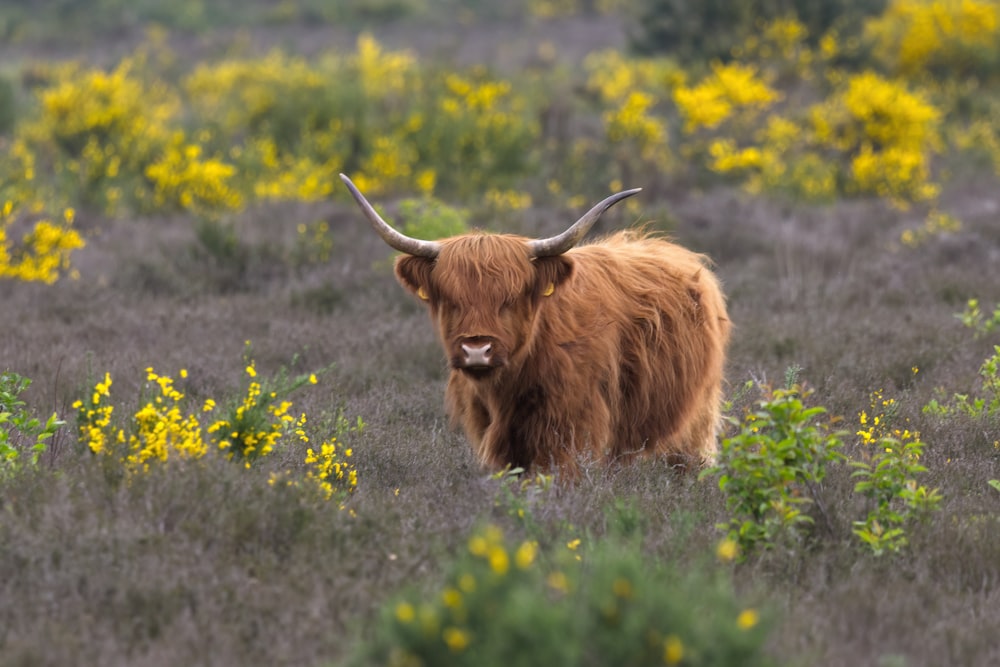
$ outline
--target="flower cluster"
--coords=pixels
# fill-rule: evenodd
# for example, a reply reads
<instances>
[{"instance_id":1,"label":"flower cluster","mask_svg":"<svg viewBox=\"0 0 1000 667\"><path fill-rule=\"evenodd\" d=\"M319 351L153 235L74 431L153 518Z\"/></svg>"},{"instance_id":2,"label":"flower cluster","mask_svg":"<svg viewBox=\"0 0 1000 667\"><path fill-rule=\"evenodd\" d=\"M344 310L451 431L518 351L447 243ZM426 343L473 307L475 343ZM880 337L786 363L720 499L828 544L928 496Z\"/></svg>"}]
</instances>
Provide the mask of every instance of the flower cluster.
<instances>
[{"instance_id":1,"label":"flower cluster","mask_svg":"<svg viewBox=\"0 0 1000 667\"><path fill-rule=\"evenodd\" d=\"M11 201L6 201L0 211L0 278L9 278L25 281L38 281L52 284L70 269L70 258L72 253L85 245L81 236L72 226L75 213L72 208L65 210L62 224L56 224L49 220L38 220L17 246L11 244L8 233L15 223L17 216Z\"/></svg>"},{"instance_id":2,"label":"flower cluster","mask_svg":"<svg viewBox=\"0 0 1000 667\"><path fill-rule=\"evenodd\" d=\"M679 86L674 91L674 100L685 121L685 132L692 133L702 128L713 129L737 113L753 116L780 100L782 95L772 88L759 75L757 68L752 65L733 62L728 64L712 63L712 74L693 87Z\"/></svg>"},{"instance_id":3,"label":"flower cluster","mask_svg":"<svg viewBox=\"0 0 1000 667\"><path fill-rule=\"evenodd\" d=\"M811 110L812 127L817 143L831 148L850 158L848 189L861 193L871 193L905 206L906 202L934 200L940 188L930 180L930 159L940 148L940 111L919 92L910 91L905 84L888 80L873 72L863 72L849 78L844 86L828 99Z\"/></svg>"},{"instance_id":4,"label":"flower cluster","mask_svg":"<svg viewBox=\"0 0 1000 667\"><path fill-rule=\"evenodd\" d=\"M602 51L589 55L583 64L587 74L587 90L594 94L600 104L604 138L600 143L578 142L574 159L575 163L606 164L610 167L604 177L605 181L625 180L632 181L635 173L644 171L665 172L671 168L673 151L670 145L670 134L665 107L672 89L685 83L685 74L677 65L666 59L627 59L615 51ZM568 199L567 206L576 207L575 200L588 198L577 195ZM624 204L628 209L631 201Z\"/></svg>"},{"instance_id":5,"label":"flower cluster","mask_svg":"<svg viewBox=\"0 0 1000 667\"><path fill-rule=\"evenodd\" d=\"M894 398L884 398L881 390L876 390L869 395L871 414L866 411L859 412L859 428L857 432L863 447L861 460L852 461L851 465L856 469L852 476L858 479L853 490L870 500L866 519L853 522L853 533L877 555L898 551L908 544L906 529L907 524L926 517L937 508L942 498L938 490L918 484L917 477L928 469L920 463L924 446L919 433L906 427L894 427L898 405Z\"/></svg>"},{"instance_id":6,"label":"flower cluster","mask_svg":"<svg viewBox=\"0 0 1000 667\"><path fill-rule=\"evenodd\" d=\"M111 72L70 64L52 67L50 73L51 83L38 92L38 112L21 130L30 149L36 153L39 165L64 177L71 186L68 196L83 203L101 206L110 213L116 212L121 201L139 198L144 193L143 172L162 150L169 138L180 107L178 95L164 83L145 79L140 71L142 63L127 57Z\"/></svg>"},{"instance_id":7,"label":"flower cluster","mask_svg":"<svg viewBox=\"0 0 1000 667\"><path fill-rule=\"evenodd\" d=\"M951 76L958 74L973 74L995 62L1000 54L1000 5L992 0L892 0L883 14L868 21L866 25L866 36L874 45L874 54L883 64L904 75L918 75L928 70L947 72Z\"/></svg>"},{"instance_id":8,"label":"flower cluster","mask_svg":"<svg viewBox=\"0 0 1000 667\"><path fill-rule=\"evenodd\" d=\"M911 431L907 428L892 428L893 422L897 421L897 414L900 406L894 397L884 398L882 389L878 389L869 394L869 410L862 410L858 415L858 421L860 428L856 433L862 445L869 445L891 439L895 439L903 443L914 440L919 440L919 432ZM916 374L918 370L914 368L912 373Z\"/></svg>"},{"instance_id":9,"label":"flower cluster","mask_svg":"<svg viewBox=\"0 0 1000 667\"><path fill-rule=\"evenodd\" d=\"M292 403L282 398L306 383L315 384L317 380L314 374L298 378L290 383L279 381L276 387L264 386L258 378L255 363L249 359L245 371L249 380L243 396L239 401L230 406L225 416L219 418L208 427L208 433L213 435L218 448L224 451L229 458L242 461L248 469L256 459L264 457L272 452L277 441L292 432L300 431L305 422L305 414L297 419L289 413ZM215 408L214 400L210 407Z\"/></svg>"},{"instance_id":10,"label":"flower cluster","mask_svg":"<svg viewBox=\"0 0 1000 667\"><path fill-rule=\"evenodd\" d=\"M693 88L679 88L674 95L687 123L687 130L714 128L717 134L707 143L706 160L710 170L739 177L750 192L783 191L807 200L827 201L839 194L876 195L904 208L912 202L935 202L941 187L932 179L932 159L941 149L941 110L931 103L925 93L867 70L851 77L835 73L831 77L834 87L824 99L796 115L769 114L764 121L747 126L744 119L733 115L736 100L752 100L765 107L779 99L748 79L752 70L734 64L726 77L717 76ZM803 38L797 30L787 29L784 40L789 48ZM742 91L739 98L723 91Z\"/></svg>"},{"instance_id":11,"label":"flower cluster","mask_svg":"<svg viewBox=\"0 0 1000 667\"><path fill-rule=\"evenodd\" d=\"M103 454L108 452L111 446L116 440L115 434L111 430L111 422L114 406L110 402L110 388L113 383L109 373L105 373L104 379L96 383L88 402L80 398L71 405L77 412L77 418L80 440L85 445L95 454Z\"/></svg>"},{"instance_id":12,"label":"flower cluster","mask_svg":"<svg viewBox=\"0 0 1000 667\"><path fill-rule=\"evenodd\" d=\"M211 452L221 452L226 458L243 462L246 468L271 453L281 444L290 447L296 443L305 450L303 457L304 472L300 475L292 470L272 473L270 484L283 479L289 486L306 486L318 490L321 499L342 501L358 484L357 472L351 460L352 449L341 446L337 439L361 432L364 423L359 419L354 426L338 415L335 431L315 447L310 445L306 415L291 416L292 403L283 397L301 386L318 382L314 373L288 381L283 378L274 383L258 380L255 366L251 360L245 369L249 380L243 397L225 407L208 397L198 406L193 406L172 377L158 373L151 367L146 369L145 393L149 394L123 426L113 425L114 406L111 400L112 379L108 373L96 385L88 398L75 401L80 441L93 453L118 462L128 474L148 472L152 466L178 461L202 459ZM182 381L187 379L188 373L183 369L178 373Z\"/></svg>"},{"instance_id":13,"label":"flower cluster","mask_svg":"<svg viewBox=\"0 0 1000 667\"><path fill-rule=\"evenodd\" d=\"M229 184L235 172L235 167L216 158L204 158L201 145L186 142L182 133L177 133L161 156L145 168L145 175L153 184L153 203L156 209L173 208L190 211L205 217L210 217L219 211L238 210L242 207L242 195Z\"/></svg>"}]
</instances>

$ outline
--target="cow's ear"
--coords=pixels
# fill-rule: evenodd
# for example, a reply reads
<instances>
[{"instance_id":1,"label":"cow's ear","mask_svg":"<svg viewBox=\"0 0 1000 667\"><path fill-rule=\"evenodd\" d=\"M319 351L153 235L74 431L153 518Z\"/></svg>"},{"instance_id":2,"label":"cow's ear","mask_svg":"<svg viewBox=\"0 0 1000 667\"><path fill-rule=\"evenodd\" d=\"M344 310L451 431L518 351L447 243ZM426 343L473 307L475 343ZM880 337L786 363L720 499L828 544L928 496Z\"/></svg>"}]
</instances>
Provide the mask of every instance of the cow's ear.
<instances>
[{"instance_id":1,"label":"cow's ear","mask_svg":"<svg viewBox=\"0 0 1000 667\"><path fill-rule=\"evenodd\" d=\"M425 301L429 299L430 273L433 267L433 260L409 255L402 255L395 261L395 272L398 282L407 290Z\"/></svg>"},{"instance_id":2,"label":"cow's ear","mask_svg":"<svg viewBox=\"0 0 1000 667\"><path fill-rule=\"evenodd\" d=\"M573 260L565 255L537 258L535 264L537 278L535 287L536 295L543 297L550 296L563 283L571 276L573 269Z\"/></svg>"}]
</instances>

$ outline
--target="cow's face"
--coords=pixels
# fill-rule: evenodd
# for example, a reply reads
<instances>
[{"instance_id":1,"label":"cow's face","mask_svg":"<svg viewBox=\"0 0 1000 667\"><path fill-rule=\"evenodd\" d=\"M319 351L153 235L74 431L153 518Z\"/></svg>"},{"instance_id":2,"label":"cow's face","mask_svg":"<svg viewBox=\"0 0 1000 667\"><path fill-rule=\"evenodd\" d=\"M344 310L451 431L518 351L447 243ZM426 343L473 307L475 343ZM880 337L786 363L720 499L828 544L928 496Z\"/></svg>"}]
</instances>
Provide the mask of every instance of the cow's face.
<instances>
[{"instance_id":1,"label":"cow's face","mask_svg":"<svg viewBox=\"0 0 1000 667\"><path fill-rule=\"evenodd\" d=\"M404 255L397 260L395 267L398 280L409 291L427 303L451 366L473 378L481 379L493 376L529 345L536 313L542 301L553 294L572 273L572 259L567 256L531 258L526 239L511 235L469 234L442 241L440 253L433 259Z\"/></svg>"}]
</instances>

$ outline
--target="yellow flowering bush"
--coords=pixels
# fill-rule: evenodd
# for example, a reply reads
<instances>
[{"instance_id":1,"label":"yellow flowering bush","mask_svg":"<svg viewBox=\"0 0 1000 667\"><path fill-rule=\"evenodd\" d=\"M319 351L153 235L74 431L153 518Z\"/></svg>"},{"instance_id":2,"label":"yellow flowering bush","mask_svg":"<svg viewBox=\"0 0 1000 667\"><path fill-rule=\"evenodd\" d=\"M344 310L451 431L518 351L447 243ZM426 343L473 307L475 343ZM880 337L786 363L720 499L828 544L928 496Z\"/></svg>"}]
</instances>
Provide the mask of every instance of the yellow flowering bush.
<instances>
[{"instance_id":1,"label":"yellow flowering bush","mask_svg":"<svg viewBox=\"0 0 1000 667\"><path fill-rule=\"evenodd\" d=\"M929 71L950 77L974 74L994 74L1000 61L1000 3L995 0L891 0L883 14L866 22L865 37L872 42L874 55L879 62L896 73L908 76L916 76Z\"/></svg>"},{"instance_id":2,"label":"yellow flowering bush","mask_svg":"<svg viewBox=\"0 0 1000 667\"><path fill-rule=\"evenodd\" d=\"M578 665L769 665L763 649L770 623L758 609L737 604L730 581L723 574L692 571L681 574L644 555L640 545L628 540L600 542L579 561L558 540L550 547L533 540L510 540L497 525L487 525L476 530L469 538L462 553L448 570L442 587L425 595L411 590L391 600L382 608L372 639L354 654L347 665L444 665L488 667L515 664Z\"/></svg>"},{"instance_id":3,"label":"yellow flowering bush","mask_svg":"<svg viewBox=\"0 0 1000 667\"><path fill-rule=\"evenodd\" d=\"M796 116L773 113L748 128L730 120L730 109L722 95L712 97L705 88L692 89L690 99L681 98L677 101L696 110L687 120L696 127L716 127L718 133L708 142L706 161L712 171L738 177L750 192L785 192L810 201L830 201L838 194L879 196L903 208L914 202L935 203L941 188L933 179L932 160L942 149L942 113L922 91L913 91L903 82L889 80L869 70L837 79L839 83L827 97Z\"/></svg>"},{"instance_id":4,"label":"yellow flowering bush","mask_svg":"<svg viewBox=\"0 0 1000 667\"><path fill-rule=\"evenodd\" d=\"M69 63L51 68L51 81L37 93L38 110L19 132L35 153L39 169L72 184L68 196L81 203L99 206L113 214L122 200L131 200L142 196L144 185L141 178L146 166L154 161L171 136L171 126L180 110L180 102L174 91L164 83L147 79L139 71L141 63L126 57L110 72Z\"/></svg>"},{"instance_id":5,"label":"yellow flowering bush","mask_svg":"<svg viewBox=\"0 0 1000 667\"><path fill-rule=\"evenodd\" d=\"M206 147L221 154L228 154L228 160L237 167L243 194L261 199L287 199L316 200L329 197L344 155L349 153L352 135L357 131L348 121L357 115L353 109L361 106L357 92L351 92L353 78L338 75L320 65L275 51L262 58L229 59L214 63L202 63L183 81L182 86L201 125L209 130L210 142Z\"/></svg>"},{"instance_id":6,"label":"yellow flowering bush","mask_svg":"<svg viewBox=\"0 0 1000 667\"><path fill-rule=\"evenodd\" d=\"M243 204L242 194L230 185L235 172L234 166L216 158L204 157L202 146L188 142L182 133L178 132L171 139L170 143L159 157L145 168L145 175L153 184L152 202L155 209L173 208L188 211L203 217L211 217L222 211L239 210Z\"/></svg>"},{"instance_id":7,"label":"yellow flowering bush","mask_svg":"<svg viewBox=\"0 0 1000 667\"><path fill-rule=\"evenodd\" d=\"M515 89L509 81L492 77L484 68L474 68L466 73L447 73L428 82L432 97L418 124L412 122L407 132L424 164L434 170L436 187L458 194L461 198L478 197L490 187L507 187L527 172L535 155L533 149L540 132L536 115L532 114L527 98Z\"/></svg>"},{"instance_id":8,"label":"yellow flowering bush","mask_svg":"<svg viewBox=\"0 0 1000 667\"><path fill-rule=\"evenodd\" d=\"M85 245L83 238L72 227L75 211L69 208L64 212L63 221L58 224L46 219L38 220L16 245L8 233L14 228L19 216L12 202L7 200L0 209L0 278L53 283L70 270L70 258L72 253Z\"/></svg>"},{"instance_id":9,"label":"yellow flowering bush","mask_svg":"<svg viewBox=\"0 0 1000 667\"><path fill-rule=\"evenodd\" d=\"M911 92L905 84L888 80L869 70L849 78L844 85L825 101L810 110L810 119L817 143L835 149L850 160L846 189L850 192L874 194L904 206L909 202L934 200L940 188L930 180L930 160L940 149L940 111L920 92Z\"/></svg>"},{"instance_id":10,"label":"yellow flowering bush","mask_svg":"<svg viewBox=\"0 0 1000 667\"><path fill-rule=\"evenodd\" d=\"M607 136L611 143L622 146L634 156L645 162L649 162L664 166L669 155L668 136L665 120L649 113L657 101L652 95L639 91L633 91L627 95L618 108L604 112L602 117L605 125Z\"/></svg>"},{"instance_id":11,"label":"yellow flowering bush","mask_svg":"<svg viewBox=\"0 0 1000 667\"><path fill-rule=\"evenodd\" d=\"M973 118L965 125L949 127L948 144L965 154L984 161L991 166L995 174L1000 175L1000 121L1000 103L994 101L993 105L983 117Z\"/></svg>"},{"instance_id":12,"label":"yellow flowering bush","mask_svg":"<svg viewBox=\"0 0 1000 667\"><path fill-rule=\"evenodd\" d=\"M51 184L44 178L39 178L36 154L23 136L14 136L9 140L0 136L0 201L20 202L19 208L26 209L33 213L38 213L51 206L55 198L52 192Z\"/></svg>"},{"instance_id":13,"label":"yellow flowering bush","mask_svg":"<svg viewBox=\"0 0 1000 667\"><path fill-rule=\"evenodd\" d=\"M665 58L628 58L618 50L603 50L589 54L584 60L583 67L587 77L586 88L598 96L601 101L606 104L620 103L634 91L653 93L667 91L684 84L687 76L683 69L673 61Z\"/></svg>"},{"instance_id":14,"label":"yellow flowering bush","mask_svg":"<svg viewBox=\"0 0 1000 667\"><path fill-rule=\"evenodd\" d=\"M869 394L870 413L864 410L859 413L859 429L857 433L861 442L861 458L850 463L856 469L852 476L859 479L854 488L855 492L867 498L868 508L865 519L853 522L853 533L877 555L901 551L908 543L906 528L908 524L928 517L939 505L943 495L936 489L930 489L917 483L916 477L928 469L920 463L924 446L918 432L894 425L898 405L894 398L885 398L880 389Z\"/></svg>"},{"instance_id":15,"label":"yellow flowering bush","mask_svg":"<svg viewBox=\"0 0 1000 667\"><path fill-rule=\"evenodd\" d=\"M88 397L74 401L80 441L92 453L121 466L126 474L146 473L153 466L188 460L197 460L216 452L249 468L255 462L271 454L278 446L291 447L296 445L304 449L302 471L288 470L272 473L270 483L315 489L321 499L342 502L357 485L357 472L351 460L352 449L341 446L337 439L361 432L364 423L359 419L352 425L341 415L337 415L333 434L314 446L306 429L307 418L304 413L296 417L291 413L292 403L284 397L299 387L318 382L315 373L287 379L282 373L276 380L258 380L254 363L250 360L245 370L249 380L241 398L220 406L213 398L207 398L198 406L192 405L173 378L156 372L152 367L146 369L146 380L139 408L125 417L125 426L115 425L115 406L111 399L112 378L107 372ZM183 368L179 374L182 384L189 374Z\"/></svg>"},{"instance_id":16,"label":"yellow flowering bush","mask_svg":"<svg viewBox=\"0 0 1000 667\"><path fill-rule=\"evenodd\" d=\"M733 62L728 64L712 63L712 74L693 86L678 86L674 91L674 100L685 122L684 131L689 134L703 128L711 130L738 113L746 123L781 99L781 93L770 86L760 75L756 67L752 65Z\"/></svg>"},{"instance_id":17,"label":"yellow flowering bush","mask_svg":"<svg viewBox=\"0 0 1000 667\"><path fill-rule=\"evenodd\" d=\"M605 184L616 182L634 184L641 173L666 173L673 167L673 153L666 109L671 90L685 82L687 76L677 64L667 58L626 58L618 51L606 50L590 54L582 64L586 73L586 90L596 98L603 129L602 141L577 141L571 159L575 171L587 178L573 178L566 184L578 191L593 192L594 182ZM576 208L576 203L571 201L568 205ZM576 195L585 201L588 197Z\"/></svg>"},{"instance_id":18,"label":"yellow flowering bush","mask_svg":"<svg viewBox=\"0 0 1000 667\"><path fill-rule=\"evenodd\" d=\"M319 121L315 114L315 105L301 107L296 114L295 103L323 97L329 82L328 77L316 66L299 57L292 57L276 50L261 58L229 59L214 63L200 63L181 83L194 111L224 137L236 137L242 132L248 131L255 135L265 134L276 137L282 150L292 149L301 138L301 129Z\"/></svg>"}]
</instances>

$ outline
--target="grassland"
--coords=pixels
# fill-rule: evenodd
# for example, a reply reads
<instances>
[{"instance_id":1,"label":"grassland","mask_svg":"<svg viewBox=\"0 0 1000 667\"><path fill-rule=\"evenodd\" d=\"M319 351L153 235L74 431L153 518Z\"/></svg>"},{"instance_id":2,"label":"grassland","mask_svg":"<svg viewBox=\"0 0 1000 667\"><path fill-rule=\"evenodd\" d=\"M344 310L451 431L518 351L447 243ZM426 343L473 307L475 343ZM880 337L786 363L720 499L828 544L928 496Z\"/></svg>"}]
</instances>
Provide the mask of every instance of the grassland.
<instances>
[{"instance_id":1,"label":"grassland","mask_svg":"<svg viewBox=\"0 0 1000 667\"><path fill-rule=\"evenodd\" d=\"M881 199L839 197L820 205L752 195L732 185L673 175L641 195L639 210L608 215L603 230L651 222L685 245L711 256L726 289L735 332L726 374L735 417L756 397L741 391L748 380L781 385L790 366L814 391L809 400L843 419L846 454L864 456L853 434L876 389L897 400L893 421L920 432L925 445L921 483L940 490L944 500L929 520L908 527L909 546L878 558L861 546L850 529L865 509L846 465L832 468L820 491L825 517L813 535L795 547L756 553L738 564L714 562L726 505L714 480L676 473L655 460L619 469L591 469L580 483L529 495L477 468L463 436L450 429L442 408L446 365L423 308L393 282L390 253L345 199L255 204L239 212L235 245L207 243L188 211L110 216L98 208L79 208L74 226L88 241L71 259L79 278L53 284L0 280L0 366L34 380L23 399L40 414L57 413L70 421L48 444L39 464L0 480L0 665L308 665L339 664L371 631L380 608L405 588L434 596L448 568L478 524L493 522L518 539L547 533L555 543L580 538L584 549L636 524L649 558L684 569L720 568L730 573L739 599L776 615L767 650L777 663L795 665L991 665L1000 663L1000 495L988 482L1000 478L1000 423L994 418L924 414L928 402L982 391L977 370L998 341L996 332L978 338L955 317L975 297L988 309L1000 301L1000 179L987 161L951 161L936 206L962 221L961 229L936 233L914 245L900 243L901 234L924 223L920 204L903 210ZM237 395L246 373L246 340L261 376L333 367L294 394L295 410L310 414L318 435L339 414L364 419L363 433L344 436L360 481L343 505L309 501L268 479L279 469L301 467L301 447L280 449L249 470L213 455L124 479L79 442L72 405L108 372L122 411L137 408L148 366L172 375L191 399ZM544 236L576 218L566 205L541 202L504 219L504 231ZM576 53L584 21L534 25L559 53ZM330 251L318 256L298 228L327 223ZM397 211L398 195L383 198L390 219ZM434 42L428 26L414 41Z\"/></svg>"}]
</instances>

